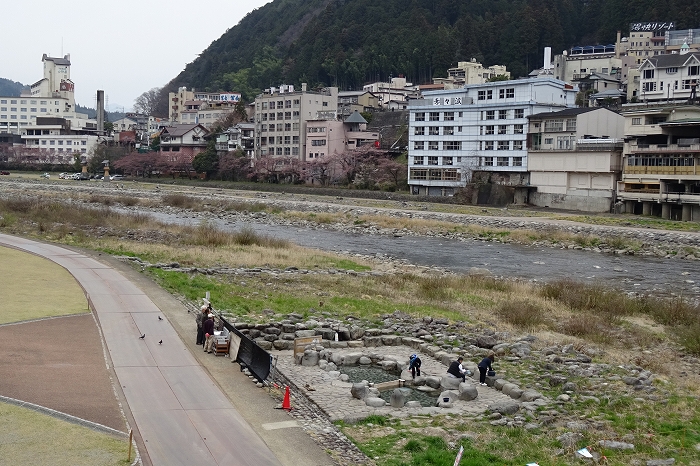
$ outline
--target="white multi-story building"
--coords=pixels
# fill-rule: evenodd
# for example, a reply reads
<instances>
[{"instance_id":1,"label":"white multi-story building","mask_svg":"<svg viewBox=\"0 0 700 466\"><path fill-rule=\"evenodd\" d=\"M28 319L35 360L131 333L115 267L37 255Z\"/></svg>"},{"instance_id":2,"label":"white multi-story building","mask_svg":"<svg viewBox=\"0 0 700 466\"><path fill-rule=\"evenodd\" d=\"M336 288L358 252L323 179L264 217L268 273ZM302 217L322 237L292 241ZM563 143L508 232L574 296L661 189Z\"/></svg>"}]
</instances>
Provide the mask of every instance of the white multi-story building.
<instances>
[{"instance_id":1,"label":"white multi-story building","mask_svg":"<svg viewBox=\"0 0 700 466\"><path fill-rule=\"evenodd\" d=\"M700 53L687 53L683 54L670 54L653 56L644 60L639 68L640 88L638 96L641 101L647 102L662 101L687 100L693 97L697 98L697 87L700 82Z\"/></svg>"},{"instance_id":2,"label":"white multi-story building","mask_svg":"<svg viewBox=\"0 0 700 466\"><path fill-rule=\"evenodd\" d=\"M325 88L319 91L307 91L306 83L302 83L301 91L296 91L293 86L284 85L279 88L268 88L265 93L258 95L255 100L255 157L289 157L304 161L306 156L306 133L307 121L337 119L338 91L337 87Z\"/></svg>"},{"instance_id":3,"label":"white multi-story building","mask_svg":"<svg viewBox=\"0 0 700 466\"><path fill-rule=\"evenodd\" d=\"M70 55L66 55L62 58L53 58L44 54L42 58L44 77L30 86L30 95L0 97L0 135L5 134L19 135L28 149L36 149L57 154L65 154L69 158L69 154L88 152L97 142L97 122L88 118L87 114L75 113L74 83L70 80Z\"/></svg>"},{"instance_id":4,"label":"white multi-story building","mask_svg":"<svg viewBox=\"0 0 700 466\"><path fill-rule=\"evenodd\" d=\"M413 101L409 107L409 140L408 181L412 194L431 195L453 195L455 190L466 185L474 171L493 172L503 184L522 185L527 183L527 117L536 113L549 112L574 106L577 88L553 78L531 78L519 80L502 81L470 86L461 89L425 92L424 98Z\"/></svg>"}]
</instances>

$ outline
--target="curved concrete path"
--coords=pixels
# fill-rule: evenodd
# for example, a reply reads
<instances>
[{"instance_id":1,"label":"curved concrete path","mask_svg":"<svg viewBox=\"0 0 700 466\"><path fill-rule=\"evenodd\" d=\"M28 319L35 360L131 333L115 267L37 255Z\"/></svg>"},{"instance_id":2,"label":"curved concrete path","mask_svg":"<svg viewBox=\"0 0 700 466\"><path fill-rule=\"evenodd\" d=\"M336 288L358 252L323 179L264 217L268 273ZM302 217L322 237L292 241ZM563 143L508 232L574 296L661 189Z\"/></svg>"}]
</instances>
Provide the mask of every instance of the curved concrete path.
<instances>
[{"instance_id":1,"label":"curved concrete path","mask_svg":"<svg viewBox=\"0 0 700 466\"><path fill-rule=\"evenodd\" d=\"M0 234L0 243L44 257L62 266L71 273L84 289L98 319L113 368L141 439L140 452L145 464L157 466L188 465L225 465L240 466L281 465L278 459L238 412L189 351L167 319L159 320L160 310L143 292L115 270L89 257L60 247L11 236ZM159 345L160 339L168 344Z\"/></svg>"}]
</instances>

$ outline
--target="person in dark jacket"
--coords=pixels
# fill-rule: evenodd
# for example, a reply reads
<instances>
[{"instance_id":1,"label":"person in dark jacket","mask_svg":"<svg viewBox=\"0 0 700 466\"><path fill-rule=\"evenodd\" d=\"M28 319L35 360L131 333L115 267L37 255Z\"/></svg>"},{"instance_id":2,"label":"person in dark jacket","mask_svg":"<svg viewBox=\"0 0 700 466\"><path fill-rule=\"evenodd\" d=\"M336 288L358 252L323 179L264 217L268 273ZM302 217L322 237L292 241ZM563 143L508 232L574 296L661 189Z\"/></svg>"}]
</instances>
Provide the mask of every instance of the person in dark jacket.
<instances>
[{"instance_id":1,"label":"person in dark jacket","mask_svg":"<svg viewBox=\"0 0 700 466\"><path fill-rule=\"evenodd\" d=\"M485 383L485 379L487 371L492 371L492 363L495 359L494 353L489 353L488 357L483 358L481 362L477 365L480 373L480 386L488 385Z\"/></svg>"},{"instance_id":2,"label":"person in dark jacket","mask_svg":"<svg viewBox=\"0 0 700 466\"><path fill-rule=\"evenodd\" d=\"M467 370L462 367L463 358L458 356L458 360L452 362L446 372L458 378L461 378L464 383Z\"/></svg>"},{"instance_id":3,"label":"person in dark jacket","mask_svg":"<svg viewBox=\"0 0 700 466\"><path fill-rule=\"evenodd\" d=\"M421 373L420 370L422 362L420 358L415 354L410 355L409 364L409 370L410 368L412 374L412 378L415 379L416 378L416 374L420 377Z\"/></svg>"},{"instance_id":4,"label":"person in dark jacket","mask_svg":"<svg viewBox=\"0 0 700 466\"><path fill-rule=\"evenodd\" d=\"M209 313L207 319L203 324L203 329L205 336L206 342L205 340L204 351L211 353L212 351L211 347L214 340L214 315Z\"/></svg>"},{"instance_id":5,"label":"person in dark jacket","mask_svg":"<svg viewBox=\"0 0 700 466\"><path fill-rule=\"evenodd\" d=\"M202 305L200 312L196 315L197 332L196 345L204 345L205 341L204 342L204 337L203 324L207 317L208 313L208 305Z\"/></svg>"}]
</instances>

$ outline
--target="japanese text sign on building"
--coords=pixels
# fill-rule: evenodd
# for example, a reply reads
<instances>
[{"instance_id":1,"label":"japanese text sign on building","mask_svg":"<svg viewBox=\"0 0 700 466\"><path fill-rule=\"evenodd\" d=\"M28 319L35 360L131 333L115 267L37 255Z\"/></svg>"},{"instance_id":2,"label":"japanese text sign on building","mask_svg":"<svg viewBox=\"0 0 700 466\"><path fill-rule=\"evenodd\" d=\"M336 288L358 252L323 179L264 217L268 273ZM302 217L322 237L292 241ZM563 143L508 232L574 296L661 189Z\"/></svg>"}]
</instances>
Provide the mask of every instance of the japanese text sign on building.
<instances>
[{"instance_id":1,"label":"japanese text sign on building","mask_svg":"<svg viewBox=\"0 0 700 466\"><path fill-rule=\"evenodd\" d=\"M463 104L462 103L462 97L437 97L433 98L433 105L436 106L459 105Z\"/></svg>"},{"instance_id":2,"label":"japanese text sign on building","mask_svg":"<svg viewBox=\"0 0 700 466\"><path fill-rule=\"evenodd\" d=\"M630 23L630 32L649 32L665 30L670 30L675 29L675 22L643 22L639 23Z\"/></svg>"}]
</instances>

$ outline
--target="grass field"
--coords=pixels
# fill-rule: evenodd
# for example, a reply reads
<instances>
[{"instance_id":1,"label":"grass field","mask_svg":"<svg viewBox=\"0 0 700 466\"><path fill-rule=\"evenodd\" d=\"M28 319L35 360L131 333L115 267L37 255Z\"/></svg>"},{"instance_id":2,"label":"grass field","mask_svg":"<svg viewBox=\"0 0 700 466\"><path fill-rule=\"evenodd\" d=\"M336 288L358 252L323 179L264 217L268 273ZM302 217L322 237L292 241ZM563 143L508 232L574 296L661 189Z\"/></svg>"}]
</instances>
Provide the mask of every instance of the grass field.
<instances>
[{"instance_id":1,"label":"grass field","mask_svg":"<svg viewBox=\"0 0 700 466\"><path fill-rule=\"evenodd\" d=\"M128 441L97 432L82 426L72 424L32 410L0 402L0 465L30 465L39 464L55 466L107 466L128 464Z\"/></svg>"},{"instance_id":2,"label":"grass field","mask_svg":"<svg viewBox=\"0 0 700 466\"><path fill-rule=\"evenodd\" d=\"M0 324L23 321L41 318L82 313L88 312L87 302L83 291L71 275L64 269L55 263L31 254L8 248L0 247L0 280L3 298L0 302Z\"/></svg>"}]
</instances>

